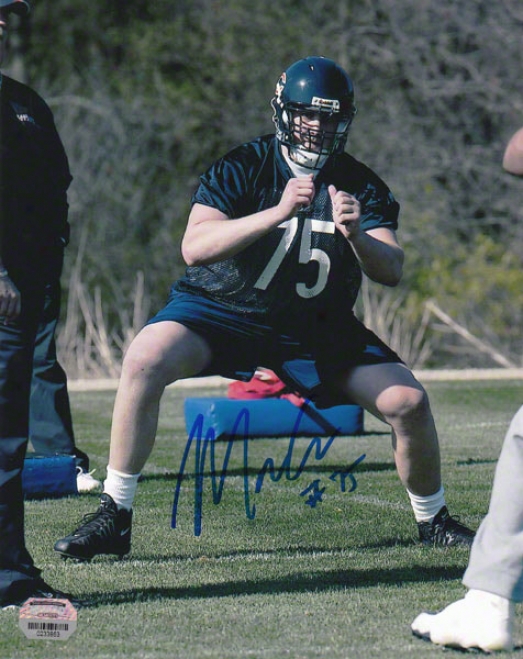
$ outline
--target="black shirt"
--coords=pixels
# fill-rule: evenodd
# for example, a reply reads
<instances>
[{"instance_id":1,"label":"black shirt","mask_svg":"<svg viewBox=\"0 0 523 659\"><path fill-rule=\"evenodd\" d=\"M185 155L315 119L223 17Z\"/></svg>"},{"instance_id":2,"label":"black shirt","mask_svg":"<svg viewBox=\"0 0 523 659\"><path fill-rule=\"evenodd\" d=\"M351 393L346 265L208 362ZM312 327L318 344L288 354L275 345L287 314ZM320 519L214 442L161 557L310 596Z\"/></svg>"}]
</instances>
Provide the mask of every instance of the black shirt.
<instances>
[{"instance_id":1,"label":"black shirt","mask_svg":"<svg viewBox=\"0 0 523 659\"><path fill-rule=\"evenodd\" d=\"M9 255L14 250L25 249L29 246L42 248L66 244L69 235L67 189L72 179L65 151L56 129L51 111L41 97L29 87L3 75L0 93L0 223L2 254L4 262L9 261Z\"/></svg>"}]
</instances>

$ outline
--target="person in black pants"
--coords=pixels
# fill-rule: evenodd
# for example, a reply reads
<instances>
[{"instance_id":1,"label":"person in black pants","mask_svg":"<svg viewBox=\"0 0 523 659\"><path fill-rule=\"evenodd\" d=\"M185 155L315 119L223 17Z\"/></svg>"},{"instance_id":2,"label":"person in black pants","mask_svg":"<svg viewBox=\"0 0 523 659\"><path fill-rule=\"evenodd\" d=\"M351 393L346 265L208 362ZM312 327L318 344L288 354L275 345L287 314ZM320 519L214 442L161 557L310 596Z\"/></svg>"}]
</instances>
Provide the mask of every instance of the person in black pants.
<instances>
[{"instance_id":1,"label":"person in black pants","mask_svg":"<svg viewBox=\"0 0 523 659\"><path fill-rule=\"evenodd\" d=\"M29 438L35 453L42 455L71 455L75 457L77 476L76 481L78 493L91 492L101 488L101 482L95 479L89 469L89 456L76 446L65 371L57 360L55 333L60 314L61 288L59 278L46 285L43 314L38 328L34 350L30 405L29 428Z\"/></svg>"},{"instance_id":2,"label":"person in black pants","mask_svg":"<svg viewBox=\"0 0 523 659\"><path fill-rule=\"evenodd\" d=\"M41 97L29 87L4 75L0 75L0 88L0 608L22 604L29 596L54 597L61 594L44 581L25 544L22 473L28 442L30 397L36 336L44 314L48 289L59 285L65 247L69 234L67 192L71 179L67 157L56 129L52 113ZM8 19L13 12L25 16L29 11L28 0L0 0L0 65L4 58Z\"/></svg>"}]
</instances>

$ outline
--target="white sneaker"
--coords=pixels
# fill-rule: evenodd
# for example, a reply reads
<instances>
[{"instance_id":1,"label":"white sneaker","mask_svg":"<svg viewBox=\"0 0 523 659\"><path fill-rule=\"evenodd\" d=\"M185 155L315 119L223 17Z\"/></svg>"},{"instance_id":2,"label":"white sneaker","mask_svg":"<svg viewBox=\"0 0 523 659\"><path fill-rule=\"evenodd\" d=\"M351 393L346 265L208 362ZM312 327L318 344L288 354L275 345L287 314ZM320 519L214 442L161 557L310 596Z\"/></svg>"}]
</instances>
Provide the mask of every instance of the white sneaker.
<instances>
[{"instance_id":1,"label":"white sneaker","mask_svg":"<svg viewBox=\"0 0 523 659\"><path fill-rule=\"evenodd\" d=\"M79 493L84 493L96 491L100 490L102 487L102 483L91 476L95 470L88 472L81 468L82 467L77 467L77 489Z\"/></svg>"},{"instance_id":2,"label":"white sneaker","mask_svg":"<svg viewBox=\"0 0 523 659\"><path fill-rule=\"evenodd\" d=\"M470 590L465 597L451 604L437 614L422 613L412 622L411 629L415 635L430 641L435 644L465 649L476 648L488 652L499 650L512 651L513 647L512 635L514 620L514 603L507 599L481 590Z\"/></svg>"}]
</instances>

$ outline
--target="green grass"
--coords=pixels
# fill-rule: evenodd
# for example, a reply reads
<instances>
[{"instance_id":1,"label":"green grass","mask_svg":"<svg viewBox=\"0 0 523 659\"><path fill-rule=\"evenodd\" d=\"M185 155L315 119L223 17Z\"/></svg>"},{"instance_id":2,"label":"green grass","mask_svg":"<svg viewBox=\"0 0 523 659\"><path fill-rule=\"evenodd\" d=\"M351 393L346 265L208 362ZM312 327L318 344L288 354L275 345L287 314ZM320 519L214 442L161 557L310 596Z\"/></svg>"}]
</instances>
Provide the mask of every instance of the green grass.
<instances>
[{"instance_id":1,"label":"green grass","mask_svg":"<svg viewBox=\"0 0 523 659\"><path fill-rule=\"evenodd\" d=\"M176 477L187 438L183 416L183 396L218 395L219 390L182 390L174 388L165 393L157 443L140 485L135 505L132 554L121 562L105 556L85 565L61 560L52 549L55 540L69 532L82 515L97 508L98 495L26 502L27 544L48 583L88 601L88 606L79 610L77 631L66 641L29 640L19 631L17 612L0 612L0 658L5 659L91 658L269 659L358 659L459 656L457 652L436 647L412 637L409 624L421 610L437 610L465 592L459 580L467 564L468 550L461 548L438 550L419 547L409 502L394 470L387 427L365 414L365 436L337 438L322 461L309 460L307 468L296 480L265 481L260 493L253 492L256 474L269 456L280 464L289 448L289 438L253 440L249 442L249 495L257 510L253 521L245 515L242 442L234 446L220 504L213 502L208 462L204 473L202 535L194 536L194 478L184 479L175 531L170 525ZM452 512L476 529L487 510L494 469L508 421L520 405L522 381L476 381L427 383L440 434L447 501ZM71 393L78 445L90 454L98 478L105 475L113 392ZM342 492L338 483L327 478L337 469L343 469L365 454L355 473L356 490ZM307 506L301 492L317 478L326 491L316 507ZM311 440L299 439L292 464L296 468ZM216 446L217 469L221 469L226 443ZM516 642L521 645L523 633L518 627ZM194 470L194 450L189 464Z\"/></svg>"}]
</instances>

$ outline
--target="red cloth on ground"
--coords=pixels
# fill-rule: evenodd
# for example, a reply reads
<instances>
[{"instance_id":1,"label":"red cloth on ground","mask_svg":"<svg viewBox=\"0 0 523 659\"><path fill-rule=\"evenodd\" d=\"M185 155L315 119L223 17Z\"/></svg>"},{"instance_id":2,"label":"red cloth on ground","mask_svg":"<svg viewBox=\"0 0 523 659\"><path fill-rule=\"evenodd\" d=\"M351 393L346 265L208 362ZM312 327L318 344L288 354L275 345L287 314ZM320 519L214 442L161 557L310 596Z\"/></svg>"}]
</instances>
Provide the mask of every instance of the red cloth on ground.
<instances>
[{"instance_id":1,"label":"red cloth on ground","mask_svg":"<svg viewBox=\"0 0 523 659\"><path fill-rule=\"evenodd\" d=\"M290 390L285 383L281 381L278 377L272 370L263 368L257 370L249 382L235 381L228 385L228 397L232 399L250 399L279 398L288 400L296 406L300 406L306 401L303 397Z\"/></svg>"}]
</instances>

